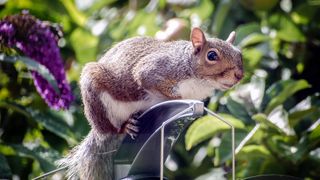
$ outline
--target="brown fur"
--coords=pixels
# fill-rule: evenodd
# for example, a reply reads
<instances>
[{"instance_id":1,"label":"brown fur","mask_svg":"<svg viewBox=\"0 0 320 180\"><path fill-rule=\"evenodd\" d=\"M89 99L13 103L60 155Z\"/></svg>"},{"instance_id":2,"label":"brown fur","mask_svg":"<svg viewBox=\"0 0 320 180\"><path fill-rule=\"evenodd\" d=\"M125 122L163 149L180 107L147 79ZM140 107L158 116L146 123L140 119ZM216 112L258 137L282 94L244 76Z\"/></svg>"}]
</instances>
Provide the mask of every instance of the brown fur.
<instances>
[{"instance_id":1,"label":"brown fur","mask_svg":"<svg viewBox=\"0 0 320 180\"><path fill-rule=\"evenodd\" d=\"M60 164L69 166L69 172L68 174L70 178L79 177L82 179L113 179L112 158L112 154L103 154L106 152L117 149L122 139L124 130L113 126L111 120L121 122L120 119L110 119L110 117L114 117L110 109L103 104L100 97L102 93L106 92L114 99L116 104L145 101L146 104L149 101L150 95L154 95L163 100L179 99L183 98L177 89L180 82L184 80L193 79L209 80L218 84L218 88L230 87L237 83L243 76L242 61L241 53L230 44L234 39L234 35L229 37L229 42L226 42L218 39L206 39L203 33L200 29L194 28L191 34L191 41L180 41L164 42L146 37L137 37L126 40L119 43L111 49L97 62L88 63L83 69L81 76L80 86L84 107L85 115L93 129L84 141L78 146L64 159L60 161ZM215 50L220 58L216 61L208 61L207 54L209 50ZM126 126L127 122L123 121L123 126Z\"/></svg>"}]
</instances>

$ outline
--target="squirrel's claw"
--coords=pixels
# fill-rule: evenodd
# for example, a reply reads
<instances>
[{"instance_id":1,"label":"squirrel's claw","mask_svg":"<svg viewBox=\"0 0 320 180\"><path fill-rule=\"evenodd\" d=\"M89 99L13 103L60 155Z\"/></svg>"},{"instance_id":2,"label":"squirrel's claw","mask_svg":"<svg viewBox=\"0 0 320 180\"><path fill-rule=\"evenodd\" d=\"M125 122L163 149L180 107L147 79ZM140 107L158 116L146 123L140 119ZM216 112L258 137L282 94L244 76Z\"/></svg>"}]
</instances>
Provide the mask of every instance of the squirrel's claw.
<instances>
[{"instance_id":1,"label":"squirrel's claw","mask_svg":"<svg viewBox=\"0 0 320 180\"><path fill-rule=\"evenodd\" d=\"M131 125L137 126L138 122L139 121L134 118L129 118L128 123L129 124L133 124Z\"/></svg>"},{"instance_id":2,"label":"squirrel's claw","mask_svg":"<svg viewBox=\"0 0 320 180\"><path fill-rule=\"evenodd\" d=\"M134 132L138 133L139 131L139 130L138 126L137 126L133 124L128 123L126 126L126 128Z\"/></svg>"},{"instance_id":3,"label":"squirrel's claw","mask_svg":"<svg viewBox=\"0 0 320 180\"><path fill-rule=\"evenodd\" d=\"M137 136L139 131L139 127L137 125L138 121L137 120L133 118L129 118L129 119L126 124L125 127L125 132L129 135L130 135L132 139L135 139Z\"/></svg>"}]
</instances>

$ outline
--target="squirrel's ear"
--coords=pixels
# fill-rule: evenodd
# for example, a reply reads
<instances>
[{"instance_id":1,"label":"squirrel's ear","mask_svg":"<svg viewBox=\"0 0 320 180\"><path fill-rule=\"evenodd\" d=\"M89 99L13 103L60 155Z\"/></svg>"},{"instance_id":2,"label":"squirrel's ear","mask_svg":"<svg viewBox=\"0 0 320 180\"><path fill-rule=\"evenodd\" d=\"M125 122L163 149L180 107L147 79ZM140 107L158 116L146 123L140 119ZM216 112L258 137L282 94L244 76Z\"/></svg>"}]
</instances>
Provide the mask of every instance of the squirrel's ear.
<instances>
[{"instance_id":1,"label":"squirrel's ear","mask_svg":"<svg viewBox=\"0 0 320 180\"><path fill-rule=\"evenodd\" d=\"M235 31L232 31L228 37L226 41L227 42L231 43L232 45L234 43L236 36L236 35Z\"/></svg>"},{"instance_id":2,"label":"squirrel's ear","mask_svg":"<svg viewBox=\"0 0 320 180\"><path fill-rule=\"evenodd\" d=\"M195 27L194 29L193 27L190 37L190 41L191 39L194 48L197 49L202 48L203 44L204 45L206 41L204 34L200 28Z\"/></svg>"}]
</instances>

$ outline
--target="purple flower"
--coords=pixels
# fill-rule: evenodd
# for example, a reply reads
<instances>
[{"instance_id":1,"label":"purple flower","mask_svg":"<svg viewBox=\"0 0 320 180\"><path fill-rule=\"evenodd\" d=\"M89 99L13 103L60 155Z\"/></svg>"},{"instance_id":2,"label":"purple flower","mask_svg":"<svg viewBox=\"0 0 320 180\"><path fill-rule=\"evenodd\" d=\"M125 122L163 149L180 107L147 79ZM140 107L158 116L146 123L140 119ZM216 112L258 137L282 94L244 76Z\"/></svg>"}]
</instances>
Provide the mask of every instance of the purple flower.
<instances>
[{"instance_id":1,"label":"purple flower","mask_svg":"<svg viewBox=\"0 0 320 180\"><path fill-rule=\"evenodd\" d=\"M67 81L59 49L57 43L60 37L59 30L53 28L49 23L41 21L24 11L22 14L14 15L5 17L4 19L0 21L0 43L11 48L15 48L22 52L26 56L37 61L46 67L55 78L60 92L56 92L52 86L40 74L35 71L32 71L32 75L34 79L34 83L37 90L49 106L55 109L67 109L73 100L73 96L69 85Z\"/></svg>"}]
</instances>

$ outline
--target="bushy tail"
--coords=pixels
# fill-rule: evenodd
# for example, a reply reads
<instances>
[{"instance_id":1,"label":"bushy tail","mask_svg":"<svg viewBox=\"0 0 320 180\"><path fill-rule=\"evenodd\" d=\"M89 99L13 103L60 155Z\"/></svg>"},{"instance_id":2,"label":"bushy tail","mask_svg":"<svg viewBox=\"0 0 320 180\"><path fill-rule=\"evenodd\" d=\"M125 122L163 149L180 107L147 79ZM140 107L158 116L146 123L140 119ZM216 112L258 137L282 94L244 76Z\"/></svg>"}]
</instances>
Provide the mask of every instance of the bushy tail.
<instances>
[{"instance_id":1,"label":"bushy tail","mask_svg":"<svg viewBox=\"0 0 320 180\"><path fill-rule=\"evenodd\" d=\"M66 175L68 179L81 179L88 180L86 179L95 180L113 180L113 157L121 142L123 137L119 134L111 135L112 134L104 135L100 135L91 130L87 136L81 143L81 144L72 149L70 153L64 158L56 162L61 167L68 166Z\"/></svg>"}]
</instances>

